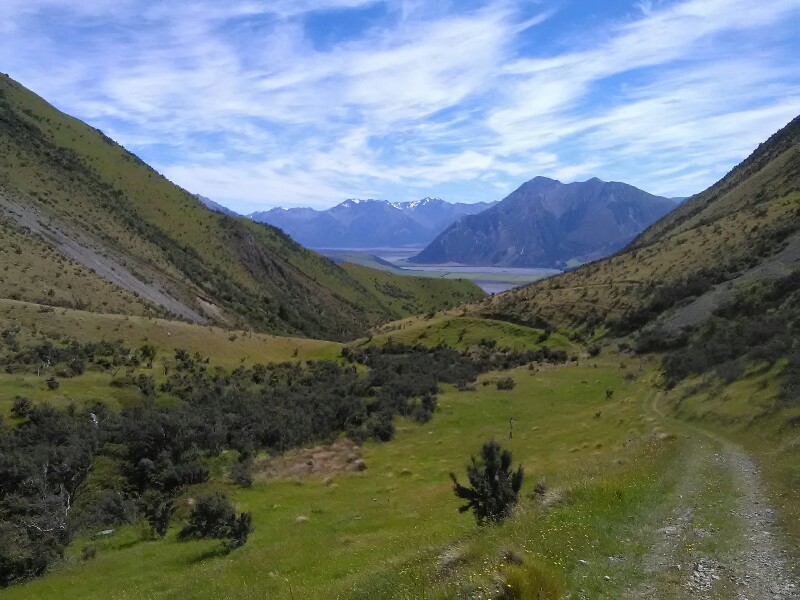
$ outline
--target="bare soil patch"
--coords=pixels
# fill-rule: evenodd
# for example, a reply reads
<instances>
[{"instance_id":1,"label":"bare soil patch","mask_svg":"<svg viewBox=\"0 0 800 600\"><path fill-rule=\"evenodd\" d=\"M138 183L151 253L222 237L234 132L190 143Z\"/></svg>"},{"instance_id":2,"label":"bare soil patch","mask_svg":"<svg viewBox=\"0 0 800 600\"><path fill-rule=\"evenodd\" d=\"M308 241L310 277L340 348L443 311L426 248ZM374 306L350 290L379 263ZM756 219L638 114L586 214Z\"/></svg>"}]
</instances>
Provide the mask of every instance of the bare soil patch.
<instances>
[{"instance_id":1,"label":"bare soil patch","mask_svg":"<svg viewBox=\"0 0 800 600\"><path fill-rule=\"evenodd\" d=\"M277 457L262 457L255 461L255 477L261 479L276 479L299 478L317 475L330 475L359 472L366 469L366 464L363 458L363 449L350 440L337 440L331 445L294 450Z\"/></svg>"}]
</instances>

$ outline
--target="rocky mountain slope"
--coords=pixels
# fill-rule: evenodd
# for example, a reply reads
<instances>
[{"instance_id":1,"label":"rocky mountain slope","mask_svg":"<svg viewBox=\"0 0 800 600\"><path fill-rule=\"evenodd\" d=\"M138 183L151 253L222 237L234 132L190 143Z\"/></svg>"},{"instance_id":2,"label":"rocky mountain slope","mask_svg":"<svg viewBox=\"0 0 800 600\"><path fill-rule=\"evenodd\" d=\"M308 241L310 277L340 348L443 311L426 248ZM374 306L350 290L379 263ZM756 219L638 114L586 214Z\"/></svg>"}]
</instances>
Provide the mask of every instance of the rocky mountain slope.
<instances>
[{"instance_id":1,"label":"rocky mountain slope","mask_svg":"<svg viewBox=\"0 0 800 600\"><path fill-rule=\"evenodd\" d=\"M202 195L196 194L196 198L210 210L231 216L242 216L237 213L218 203Z\"/></svg>"},{"instance_id":2,"label":"rocky mountain slope","mask_svg":"<svg viewBox=\"0 0 800 600\"><path fill-rule=\"evenodd\" d=\"M349 199L327 210L319 211L309 208L278 208L249 215L255 221L270 224L281 229L300 243L313 248L358 248L383 247L425 244L432 240L438 233L464 215L477 213L492 205L485 203L449 203L437 198L426 198L417 201L394 203L384 200L368 200Z\"/></svg>"},{"instance_id":3,"label":"rocky mountain slope","mask_svg":"<svg viewBox=\"0 0 800 600\"><path fill-rule=\"evenodd\" d=\"M376 289L367 289L342 268L323 257L304 248L278 230L252 221L206 210L196 197L170 182L98 130L64 114L7 76L0 76L0 225L5 243L0 248L0 297L96 311L142 315L167 314L193 321L279 333L338 339L358 334L370 324L398 316Z\"/></svg>"},{"instance_id":4,"label":"rocky mountain slope","mask_svg":"<svg viewBox=\"0 0 800 600\"><path fill-rule=\"evenodd\" d=\"M607 256L622 247L649 225L676 207L672 200L652 195L627 184L616 182L604 182L596 178L583 182L567 184L543 177L537 177L524 184L496 205L479 214L465 217L452 225L411 261L421 264L440 264L452 262L466 264L517 267L565 267L572 261L584 262Z\"/></svg>"}]
</instances>

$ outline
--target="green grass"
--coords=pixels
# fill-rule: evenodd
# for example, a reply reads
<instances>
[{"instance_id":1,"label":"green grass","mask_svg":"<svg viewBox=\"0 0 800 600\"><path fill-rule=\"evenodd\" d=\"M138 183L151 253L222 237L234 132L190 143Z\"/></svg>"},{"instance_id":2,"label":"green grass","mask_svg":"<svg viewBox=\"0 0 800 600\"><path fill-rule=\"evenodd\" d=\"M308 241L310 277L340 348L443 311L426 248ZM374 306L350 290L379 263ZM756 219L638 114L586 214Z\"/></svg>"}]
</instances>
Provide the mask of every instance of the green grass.
<instances>
[{"instance_id":1,"label":"green grass","mask_svg":"<svg viewBox=\"0 0 800 600\"><path fill-rule=\"evenodd\" d=\"M29 303L0 299L0 330L19 326L21 340L59 339L69 337L84 343L97 340L122 341L130 348L138 348L145 343L154 344L161 355L182 348L209 358L213 363L230 369L241 363L276 362L288 360L310 360L331 359L339 356L342 345L335 342L268 335L241 330L233 330L154 318L95 313L69 309L45 307Z\"/></svg>"},{"instance_id":2,"label":"green grass","mask_svg":"<svg viewBox=\"0 0 800 600\"><path fill-rule=\"evenodd\" d=\"M650 393L646 382L623 383L620 366L601 363L579 367L552 367L535 373L523 368L512 373L518 385L512 392L496 391L492 385L479 385L477 393L448 391L440 397L440 408L432 422L422 426L400 421L394 442L368 445L364 454L368 467L364 473L336 476L332 486L317 477L301 480L276 480L239 490L219 480L212 486L229 492L242 510L253 510L256 529L245 547L228 556L215 555L216 542L176 542L174 526L165 540L143 541L138 526L123 527L103 541L79 540L72 545L67 562L43 579L6 590L7 597L60 598L65 589L82 598L197 597L219 598L274 597L278 598L417 597L421 589L429 590L433 597L451 597L466 579L480 580L503 566L496 552L509 545L540 562L569 586L586 585L576 567L579 558L607 553L613 539L629 526L628 516L662 497L665 483L659 476L671 447L647 442L631 445L624 442L653 430L643 408ZM539 480L566 491L568 503L548 511L527 500L513 522L498 529L479 530L470 515L458 515L447 472L462 473L469 456L489 437L500 440L526 468L525 493ZM470 548L457 574L440 577L436 572L440 557L456 544ZM84 565L77 556L85 543L98 546L98 558ZM508 420L512 415L516 422L513 439L508 440ZM606 585L599 572L592 576L591 586ZM605 389L616 389L613 400L606 400Z\"/></svg>"},{"instance_id":3,"label":"green grass","mask_svg":"<svg viewBox=\"0 0 800 600\"><path fill-rule=\"evenodd\" d=\"M578 353L579 347L561 334L555 332L545 340L538 342L544 330L536 329L496 320L457 316L445 313L429 317L413 317L387 324L376 329L372 338L372 343L380 344L390 340L410 345L419 344L431 346L445 344L455 348L465 349L476 345L483 340L496 340L498 347L508 347L520 350L534 348L544 345L554 349ZM357 345L365 341L361 340L353 343Z\"/></svg>"},{"instance_id":4,"label":"green grass","mask_svg":"<svg viewBox=\"0 0 800 600\"><path fill-rule=\"evenodd\" d=\"M800 498L796 492L800 487L800 428L791 424L800 418L800 404L780 399L781 374L784 366L783 360L773 365L752 365L738 381L726 385L713 376L700 377L687 380L666 395L663 406L678 418L694 423L739 443L755 456L766 484L769 500L776 507L782 530L786 536L785 545L796 561L800 561Z\"/></svg>"},{"instance_id":5,"label":"green grass","mask_svg":"<svg viewBox=\"0 0 800 600\"><path fill-rule=\"evenodd\" d=\"M465 279L451 280L434 280L422 277L401 276L385 271L350 263L340 265L351 277L376 297L377 301L386 308L387 312L397 318L451 308L465 303L472 302L484 297L485 293L473 283Z\"/></svg>"}]
</instances>

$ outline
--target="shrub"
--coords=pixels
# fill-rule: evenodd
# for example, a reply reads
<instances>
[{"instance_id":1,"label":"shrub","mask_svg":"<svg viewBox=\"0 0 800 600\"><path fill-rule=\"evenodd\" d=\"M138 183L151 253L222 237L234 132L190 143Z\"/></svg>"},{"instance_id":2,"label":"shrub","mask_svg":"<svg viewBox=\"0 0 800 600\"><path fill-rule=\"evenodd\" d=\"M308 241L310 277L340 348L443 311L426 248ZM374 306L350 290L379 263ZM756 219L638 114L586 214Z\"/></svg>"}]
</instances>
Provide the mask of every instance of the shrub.
<instances>
[{"instance_id":1,"label":"shrub","mask_svg":"<svg viewBox=\"0 0 800 600\"><path fill-rule=\"evenodd\" d=\"M237 517L233 506L224 494L214 492L198 498L187 524L179 533L179 539L184 540L201 538L230 539L229 546L232 549L243 545L253 530L251 513L240 513Z\"/></svg>"},{"instance_id":2,"label":"shrub","mask_svg":"<svg viewBox=\"0 0 800 600\"><path fill-rule=\"evenodd\" d=\"M497 380L496 385L497 390L512 390L515 386L515 381L510 377L505 377Z\"/></svg>"},{"instance_id":3,"label":"shrub","mask_svg":"<svg viewBox=\"0 0 800 600\"><path fill-rule=\"evenodd\" d=\"M230 536L231 540L229 544L231 549L237 548L244 545L253 529L252 520L252 513L248 512L243 512L238 515L232 524Z\"/></svg>"},{"instance_id":4,"label":"shrub","mask_svg":"<svg viewBox=\"0 0 800 600\"><path fill-rule=\"evenodd\" d=\"M231 479L238 485L244 487L251 487L253 482L252 472L253 468L253 463L251 458L248 457L243 460L239 460L233 467L231 471Z\"/></svg>"},{"instance_id":5,"label":"shrub","mask_svg":"<svg viewBox=\"0 0 800 600\"><path fill-rule=\"evenodd\" d=\"M143 512L152 532L159 537L164 537L168 530L170 519L174 510L172 499L157 492L150 490L143 496L142 502L143 506Z\"/></svg>"},{"instance_id":6,"label":"shrub","mask_svg":"<svg viewBox=\"0 0 800 600\"><path fill-rule=\"evenodd\" d=\"M46 381L47 386L49 390L55 390L59 388L60 384L58 380L54 377L50 376Z\"/></svg>"},{"instance_id":7,"label":"shrub","mask_svg":"<svg viewBox=\"0 0 800 600\"><path fill-rule=\"evenodd\" d=\"M29 399L23 396L16 395L13 400L11 411L12 416L22 419L28 417L33 405Z\"/></svg>"},{"instance_id":8,"label":"shrub","mask_svg":"<svg viewBox=\"0 0 800 600\"><path fill-rule=\"evenodd\" d=\"M480 461L473 457L467 468L467 476L471 487L461 486L453 472L449 473L454 485L454 494L468 503L458 508L460 513L472 510L478 524L498 523L510 515L512 508L517 502L523 479L523 470L520 465L516 471L511 471L512 456L509 451L502 449L496 441L488 441L482 446Z\"/></svg>"}]
</instances>

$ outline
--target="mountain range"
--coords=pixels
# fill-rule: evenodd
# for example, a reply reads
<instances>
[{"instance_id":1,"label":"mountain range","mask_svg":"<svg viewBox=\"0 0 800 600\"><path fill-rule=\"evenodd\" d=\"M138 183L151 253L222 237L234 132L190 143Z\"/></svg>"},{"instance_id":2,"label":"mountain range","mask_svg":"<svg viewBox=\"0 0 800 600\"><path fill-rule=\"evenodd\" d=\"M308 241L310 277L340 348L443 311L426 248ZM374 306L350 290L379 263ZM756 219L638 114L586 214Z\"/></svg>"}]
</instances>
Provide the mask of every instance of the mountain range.
<instances>
[{"instance_id":1,"label":"mountain range","mask_svg":"<svg viewBox=\"0 0 800 600\"><path fill-rule=\"evenodd\" d=\"M562 268L574 262L582 263L607 256L622 247L655 221L676 207L674 200L650 194L625 183L600 181L597 177L587 181L566 184L546 177L536 177L521 186L497 204L478 214L466 216L451 225L410 261L419 264L438 264L453 263L515 267L547 267Z\"/></svg>"},{"instance_id":2,"label":"mountain range","mask_svg":"<svg viewBox=\"0 0 800 600\"><path fill-rule=\"evenodd\" d=\"M393 276L340 266L303 247L277 229L230 213L198 197L175 185L98 130L63 113L6 75L0 75L0 232L3 242L0 252L0 298L106 313L178 318L189 321L284 334L335 338L350 337L374 323L425 310L454 305L483 294L470 282L394 280Z\"/></svg>"},{"instance_id":3,"label":"mountain range","mask_svg":"<svg viewBox=\"0 0 800 600\"><path fill-rule=\"evenodd\" d=\"M279 228L301 244L313 248L359 248L384 247L426 244L435 238L437 234L463 216L477 213L491 207L493 203L480 202L472 204L447 202L439 198L425 198L416 201L393 203L386 200L366 199L349 199L329 209L320 211L309 208L276 208L266 211L251 213L248 217L258 222L266 223Z\"/></svg>"}]
</instances>

